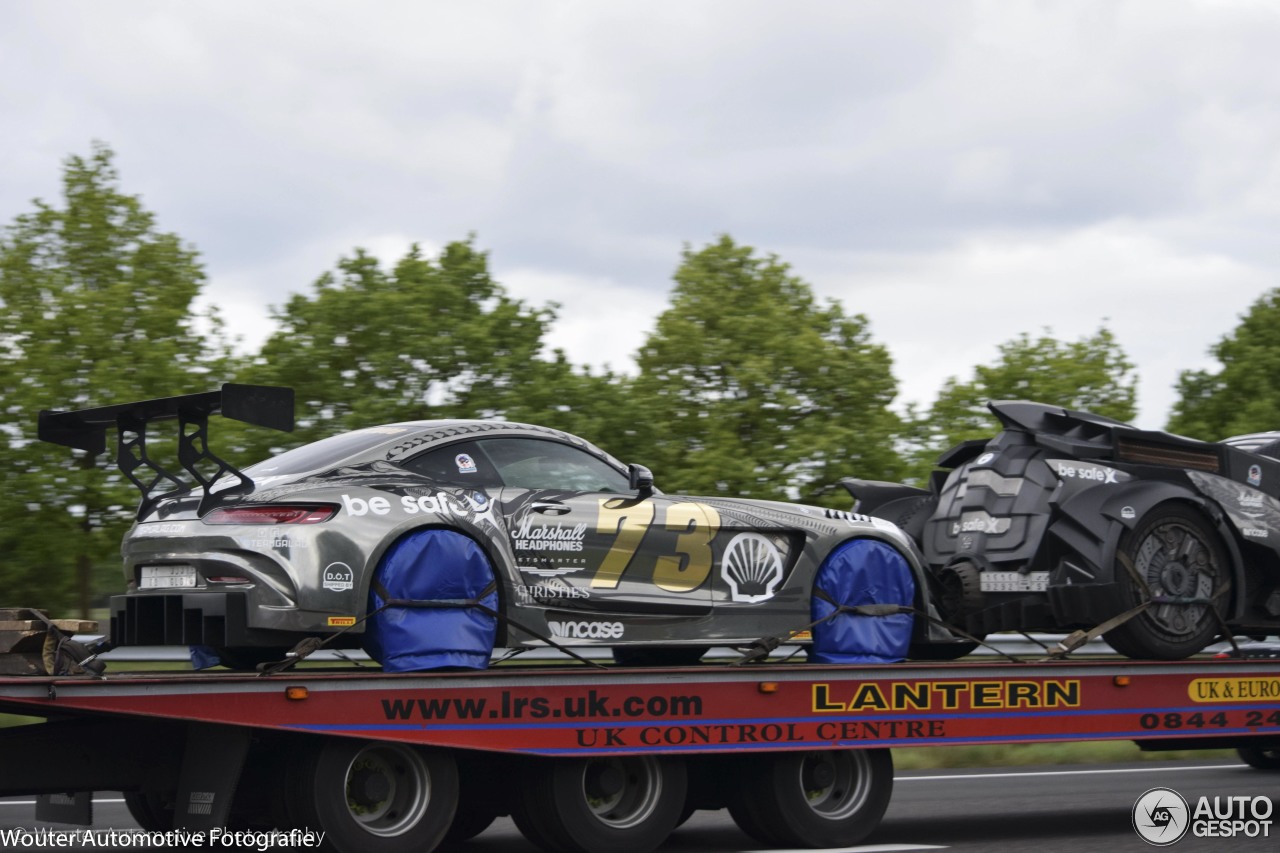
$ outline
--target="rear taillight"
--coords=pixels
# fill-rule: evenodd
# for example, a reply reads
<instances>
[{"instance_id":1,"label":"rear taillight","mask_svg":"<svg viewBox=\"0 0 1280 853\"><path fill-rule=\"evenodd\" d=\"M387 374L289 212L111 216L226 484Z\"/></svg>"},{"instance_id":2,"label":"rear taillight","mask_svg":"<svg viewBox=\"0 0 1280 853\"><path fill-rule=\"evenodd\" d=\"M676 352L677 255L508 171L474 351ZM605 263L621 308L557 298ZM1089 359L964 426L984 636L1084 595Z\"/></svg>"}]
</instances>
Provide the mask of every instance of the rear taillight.
<instances>
[{"instance_id":1,"label":"rear taillight","mask_svg":"<svg viewBox=\"0 0 1280 853\"><path fill-rule=\"evenodd\" d=\"M220 508L211 512L202 519L205 524L278 525L289 524L313 524L325 522L333 517L337 511L337 507L330 505L308 506L286 505L265 505L261 506L228 507Z\"/></svg>"}]
</instances>

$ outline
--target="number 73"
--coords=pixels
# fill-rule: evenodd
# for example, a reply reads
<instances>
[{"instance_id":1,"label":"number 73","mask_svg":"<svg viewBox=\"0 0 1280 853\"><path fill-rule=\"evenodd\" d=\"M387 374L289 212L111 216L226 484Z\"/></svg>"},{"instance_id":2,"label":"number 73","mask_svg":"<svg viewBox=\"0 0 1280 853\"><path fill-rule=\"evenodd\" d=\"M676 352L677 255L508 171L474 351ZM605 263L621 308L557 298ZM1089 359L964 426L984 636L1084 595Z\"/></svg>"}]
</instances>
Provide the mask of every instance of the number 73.
<instances>
[{"instance_id":1,"label":"number 73","mask_svg":"<svg viewBox=\"0 0 1280 853\"><path fill-rule=\"evenodd\" d=\"M676 593L688 593L701 586L710 572L713 562L712 542L720 527L720 516L713 507L695 502L676 502L665 505L664 529L678 533L673 554L659 555L654 569L653 582L663 590ZM616 498L600 499L595 532L615 535L615 539L592 579L590 586L595 589L615 589L653 523L657 506L653 500L633 501Z\"/></svg>"}]
</instances>

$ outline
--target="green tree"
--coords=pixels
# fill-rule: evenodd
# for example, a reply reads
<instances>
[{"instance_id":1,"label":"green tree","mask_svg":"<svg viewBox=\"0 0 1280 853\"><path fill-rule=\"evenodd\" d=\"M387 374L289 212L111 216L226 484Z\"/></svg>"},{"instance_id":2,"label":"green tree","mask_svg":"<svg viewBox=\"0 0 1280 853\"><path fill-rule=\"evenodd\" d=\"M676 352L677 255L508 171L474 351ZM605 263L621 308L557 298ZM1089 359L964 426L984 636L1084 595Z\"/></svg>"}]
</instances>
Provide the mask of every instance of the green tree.
<instances>
[{"instance_id":1,"label":"green tree","mask_svg":"<svg viewBox=\"0 0 1280 853\"><path fill-rule=\"evenodd\" d=\"M140 198L121 193L111 150L99 143L88 158L72 157L65 162L62 207L35 201L35 212L18 216L0 238L0 363L0 402L6 418L0 454L10 480L0 500L0 563L8 598L64 607L70 599L86 615L92 598L92 567L118 562L119 538L137 504L138 494L115 470L113 452L94 458L36 440L37 414L42 409L73 409L209 389L222 365L223 349L215 350L197 329L191 306L205 278L194 250L183 245L176 235L157 231L154 215L143 208Z\"/></svg>"},{"instance_id":2,"label":"green tree","mask_svg":"<svg viewBox=\"0 0 1280 853\"><path fill-rule=\"evenodd\" d=\"M470 240L448 244L435 259L427 257L416 244L389 270L360 248L320 277L309 295L295 295L274 315L280 327L266 342L245 381L293 386L297 395L300 429L287 443L297 444L347 430L386 422L445 417L503 417L519 420L556 420L568 424L582 421L583 389L600 381L588 373L575 371L559 352L543 358L544 337L555 315L553 306L532 308L511 297L489 273L487 253L477 250ZM257 439L281 444L279 435Z\"/></svg>"},{"instance_id":3,"label":"green tree","mask_svg":"<svg viewBox=\"0 0 1280 853\"><path fill-rule=\"evenodd\" d=\"M637 403L648 431L658 485L668 491L788 499L820 500L823 489L843 475L893 478L899 471L891 437L899 423L888 407L896 392L888 351L872 341L865 317L846 315L837 301L818 302L809 286L775 256L762 256L726 236L700 250L684 249L669 308L662 313L638 356Z\"/></svg>"},{"instance_id":4,"label":"green tree","mask_svg":"<svg viewBox=\"0 0 1280 853\"><path fill-rule=\"evenodd\" d=\"M1219 440L1233 435L1277 429L1280 425L1280 385L1275 380L1280 374L1280 288L1265 294L1252 305L1233 332L1224 337L1209 350L1221 365L1218 370L1184 371L1176 384L1179 396L1168 424L1170 431L1207 440Z\"/></svg>"},{"instance_id":5,"label":"green tree","mask_svg":"<svg viewBox=\"0 0 1280 853\"><path fill-rule=\"evenodd\" d=\"M1025 333L999 346L999 357L993 364L975 366L972 380L962 382L954 376L946 381L931 409L922 417L913 413L909 430L904 434L906 451L912 461L912 472L917 478L928 473L939 454L961 441L992 436L1000 426L987 407L988 400L1022 399L1086 411L1124 421L1135 418L1137 374L1119 343L1105 326L1092 335L1065 342L1052 337L1049 330L1036 339Z\"/></svg>"}]
</instances>

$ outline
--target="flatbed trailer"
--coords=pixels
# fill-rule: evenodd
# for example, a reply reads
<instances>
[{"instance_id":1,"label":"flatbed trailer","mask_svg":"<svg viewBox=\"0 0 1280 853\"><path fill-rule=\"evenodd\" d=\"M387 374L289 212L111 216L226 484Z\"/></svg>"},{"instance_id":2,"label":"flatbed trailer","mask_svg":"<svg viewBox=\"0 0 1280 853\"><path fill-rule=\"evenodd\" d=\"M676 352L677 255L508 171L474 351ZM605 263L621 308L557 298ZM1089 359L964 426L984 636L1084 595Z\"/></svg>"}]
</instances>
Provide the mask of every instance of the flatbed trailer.
<instances>
[{"instance_id":1,"label":"flatbed trailer","mask_svg":"<svg viewBox=\"0 0 1280 853\"><path fill-rule=\"evenodd\" d=\"M505 664L480 672L401 674L355 668L300 668L264 675L210 671L0 677L0 712L43 717L46 722L0 730L0 795L54 795L72 811L94 790L121 790L144 830L193 834L243 829L309 832L336 851L423 851L479 833L498 815L511 814L526 837L547 850L640 851L655 849L691 810L728 808L741 829L766 846L848 846L876 828L892 795L891 747L979 744L1130 740L1147 749L1237 748L1255 767L1280 768L1280 661L1201 658L1178 662L1087 660L835 666L786 662L653 668Z\"/></svg>"}]
</instances>

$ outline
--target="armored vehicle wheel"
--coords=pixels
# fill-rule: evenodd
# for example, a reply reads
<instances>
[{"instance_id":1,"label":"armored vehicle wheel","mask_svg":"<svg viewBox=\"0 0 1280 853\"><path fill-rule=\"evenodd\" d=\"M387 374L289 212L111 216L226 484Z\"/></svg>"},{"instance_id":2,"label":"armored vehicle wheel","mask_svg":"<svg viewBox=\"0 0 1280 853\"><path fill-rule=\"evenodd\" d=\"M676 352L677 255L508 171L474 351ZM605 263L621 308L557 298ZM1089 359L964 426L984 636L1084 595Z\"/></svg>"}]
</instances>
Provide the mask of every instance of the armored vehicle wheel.
<instances>
[{"instance_id":1,"label":"armored vehicle wheel","mask_svg":"<svg viewBox=\"0 0 1280 853\"><path fill-rule=\"evenodd\" d=\"M1192 509L1171 503L1156 507L1121 539L1116 576L1118 594L1116 612L1123 612L1151 599L1153 603L1144 611L1104 635L1107 642L1124 655L1137 659L1179 660L1201 651L1216 635L1229 602L1230 568L1223 546L1204 518Z\"/></svg>"}]
</instances>

